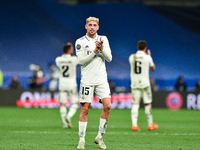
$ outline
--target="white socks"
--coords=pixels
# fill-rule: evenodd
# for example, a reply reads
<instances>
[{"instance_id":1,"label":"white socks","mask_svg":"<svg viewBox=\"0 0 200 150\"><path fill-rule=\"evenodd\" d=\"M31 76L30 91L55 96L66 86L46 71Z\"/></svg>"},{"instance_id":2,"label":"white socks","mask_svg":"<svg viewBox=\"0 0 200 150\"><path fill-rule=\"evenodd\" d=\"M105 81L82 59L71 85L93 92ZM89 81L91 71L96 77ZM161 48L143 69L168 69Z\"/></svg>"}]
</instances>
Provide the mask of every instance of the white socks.
<instances>
[{"instance_id":1,"label":"white socks","mask_svg":"<svg viewBox=\"0 0 200 150\"><path fill-rule=\"evenodd\" d=\"M80 140L81 140L85 141L85 137L86 133L87 122L83 122L79 121L79 134ZM108 121L108 120L100 118L100 124L99 129L98 136L102 137L106 130L107 125Z\"/></svg>"},{"instance_id":2,"label":"white socks","mask_svg":"<svg viewBox=\"0 0 200 150\"><path fill-rule=\"evenodd\" d=\"M152 112L151 109L151 105L147 105L146 107L145 105L145 113L147 117L148 125L151 126L152 126L153 122Z\"/></svg>"},{"instance_id":3,"label":"white socks","mask_svg":"<svg viewBox=\"0 0 200 150\"><path fill-rule=\"evenodd\" d=\"M132 124L132 126L137 126L138 113L139 107L141 105L133 104L131 112ZM151 105L146 105L145 108L145 113L147 117L148 125L151 126L152 126L153 120L151 109Z\"/></svg>"},{"instance_id":4,"label":"white socks","mask_svg":"<svg viewBox=\"0 0 200 150\"><path fill-rule=\"evenodd\" d=\"M70 118L74 117L73 116L76 112L78 108L78 104L72 104L69 110L68 117Z\"/></svg>"},{"instance_id":5,"label":"white socks","mask_svg":"<svg viewBox=\"0 0 200 150\"><path fill-rule=\"evenodd\" d=\"M79 121L79 132L80 140L81 140L85 141L85 137L86 133L87 122L83 122Z\"/></svg>"},{"instance_id":6,"label":"white socks","mask_svg":"<svg viewBox=\"0 0 200 150\"><path fill-rule=\"evenodd\" d=\"M99 129L98 136L101 136L102 137L106 130L108 122L108 120L101 118L100 119L100 124Z\"/></svg>"},{"instance_id":7,"label":"white socks","mask_svg":"<svg viewBox=\"0 0 200 150\"><path fill-rule=\"evenodd\" d=\"M133 104L131 111L132 127L133 126L137 126L138 115L138 111L140 106L139 104Z\"/></svg>"},{"instance_id":8,"label":"white socks","mask_svg":"<svg viewBox=\"0 0 200 150\"><path fill-rule=\"evenodd\" d=\"M67 114L67 110L66 106L60 106L60 113L63 124L67 124L66 123L65 119ZM72 104L69 110L68 117L70 118L74 117L73 116L76 112L78 108L78 104Z\"/></svg>"},{"instance_id":9,"label":"white socks","mask_svg":"<svg viewBox=\"0 0 200 150\"><path fill-rule=\"evenodd\" d=\"M63 124L66 124L65 118L66 116L67 110L65 106L61 106L60 109L60 113Z\"/></svg>"}]
</instances>

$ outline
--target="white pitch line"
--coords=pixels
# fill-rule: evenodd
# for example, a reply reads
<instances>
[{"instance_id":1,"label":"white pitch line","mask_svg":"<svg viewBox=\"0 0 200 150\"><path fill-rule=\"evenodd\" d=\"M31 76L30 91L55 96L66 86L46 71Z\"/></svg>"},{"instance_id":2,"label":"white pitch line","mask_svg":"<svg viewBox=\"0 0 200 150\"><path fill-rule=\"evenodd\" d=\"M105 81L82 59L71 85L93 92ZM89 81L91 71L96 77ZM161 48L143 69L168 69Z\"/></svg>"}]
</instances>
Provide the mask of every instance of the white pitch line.
<instances>
[{"instance_id":1,"label":"white pitch line","mask_svg":"<svg viewBox=\"0 0 200 150\"><path fill-rule=\"evenodd\" d=\"M200 134L200 133L143 133L139 132L135 133L131 132L108 132L105 134L116 135L114 134L119 135L117 134L124 135L136 135L140 134L143 135L170 135L185 136L199 136ZM42 131L11 131L9 132L17 133L21 133L36 134L61 134L65 133L68 134L77 134L78 136L78 132L70 132L66 131L60 132ZM87 134L97 134L97 132L87 132Z\"/></svg>"}]
</instances>

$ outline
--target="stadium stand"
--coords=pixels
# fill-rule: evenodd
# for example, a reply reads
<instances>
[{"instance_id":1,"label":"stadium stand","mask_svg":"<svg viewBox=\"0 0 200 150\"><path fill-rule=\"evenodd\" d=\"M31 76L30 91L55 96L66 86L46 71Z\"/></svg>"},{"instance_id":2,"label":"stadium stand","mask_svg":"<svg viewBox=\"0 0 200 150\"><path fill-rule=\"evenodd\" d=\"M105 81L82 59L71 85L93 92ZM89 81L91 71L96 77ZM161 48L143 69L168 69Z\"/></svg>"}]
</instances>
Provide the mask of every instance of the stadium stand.
<instances>
[{"instance_id":1,"label":"stadium stand","mask_svg":"<svg viewBox=\"0 0 200 150\"><path fill-rule=\"evenodd\" d=\"M0 31L0 66L4 74L4 81L3 88L7 88L11 78L14 75L18 76L19 80L24 88L28 88L28 79L32 74L28 67L32 63L40 64L45 72L48 70L48 63L54 61L55 57L62 54L62 45L68 42L74 43L76 39L85 34L84 26L85 20L88 16L96 16L100 18L100 29L98 33L107 35L112 51L113 57L113 61L107 64L108 78L113 81L119 86L124 86L129 89L130 82L129 75L130 69L128 61L129 54L136 52L136 47L137 41L143 39L148 42L148 46L151 50L154 61L157 66L157 72L151 73L151 77L155 78L160 89L165 90L173 90L177 77L182 75L190 91L198 81L200 77L200 57L200 35L184 28L141 3L119 3L97 4L79 5L71 6L60 3L56 1L46 0L41 1L37 0L28 1L24 0L10 0L9 3L5 0L0 1L0 14L1 18ZM78 81L80 78L80 66L78 69Z\"/></svg>"}]
</instances>

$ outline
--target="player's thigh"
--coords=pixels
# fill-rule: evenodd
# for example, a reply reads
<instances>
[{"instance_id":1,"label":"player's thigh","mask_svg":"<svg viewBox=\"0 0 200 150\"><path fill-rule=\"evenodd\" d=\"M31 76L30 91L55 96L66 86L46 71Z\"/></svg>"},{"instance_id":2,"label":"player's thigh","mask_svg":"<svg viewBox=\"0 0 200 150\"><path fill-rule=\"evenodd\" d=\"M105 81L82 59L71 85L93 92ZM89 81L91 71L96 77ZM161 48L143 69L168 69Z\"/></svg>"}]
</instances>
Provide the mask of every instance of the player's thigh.
<instances>
[{"instance_id":1,"label":"player's thigh","mask_svg":"<svg viewBox=\"0 0 200 150\"><path fill-rule=\"evenodd\" d=\"M145 87L147 88L144 88L142 92L143 94L143 100L144 104L147 104L152 103L152 95L151 88L149 87Z\"/></svg>"},{"instance_id":2,"label":"player's thigh","mask_svg":"<svg viewBox=\"0 0 200 150\"><path fill-rule=\"evenodd\" d=\"M80 94L79 92L80 96L80 103L92 103L93 102L94 90L94 86L89 86L82 83L81 82L80 89Z\"/></svg>"},{"instance_id":3,"label":"player's thigh","mask_svg":"<svg viewBox=\"0 0 200 150\"><path fill-rule=\"evenodd\" d=\"M97 96L98 97L100 102L102 103L102 100L105 98L109 98L110 100L111 96L110 90L108 82L107 82L96 86L95 87L94 91Z\"/></svg>"},{"instance_id":4,"label":"player's thigh","mask_svg":"<svg viewBox=\"0 0 200 150\"><path fill-rule=\"evenodd\" d=\"M67 103L68 97L68 92L66 91L59 91L59 96L58 101L61 103Z\"/></svg>"},{"instance_id":5,"label":"player's thigh","mask_svg":"<svg viewBox=\"0 0 200 150\"><path fill-rule=\"evenodd\" d=\"M133 101L131 102L136 103L140 103L142 95L141 94L141 89L137 89L133 88L131 90Z\"/></svg>"},{"instance_id":6,"label":"player's thigh","mask_svg":"<svg viewBox=\"0 0 200 150\"><path fill-rule=\"evenodd\" d=\"M77 87L76 87L70 91L69 94L70 100L72 104L76 104L78 101L78 96Z\"/></svg>"}]
</instances>

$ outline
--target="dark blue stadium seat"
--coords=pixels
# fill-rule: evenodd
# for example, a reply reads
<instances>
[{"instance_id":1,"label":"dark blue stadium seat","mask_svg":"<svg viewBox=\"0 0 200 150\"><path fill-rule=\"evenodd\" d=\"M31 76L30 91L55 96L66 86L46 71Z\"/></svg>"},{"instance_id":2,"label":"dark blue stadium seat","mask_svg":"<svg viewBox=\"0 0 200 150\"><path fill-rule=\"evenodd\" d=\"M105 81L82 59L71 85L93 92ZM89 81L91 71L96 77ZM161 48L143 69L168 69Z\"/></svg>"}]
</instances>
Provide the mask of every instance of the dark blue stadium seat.
<instances>
[{"instance_id":1,"label":"dark blue stadium seat","mask_svg":"<svg viewBox=\"0 0 200 150\"><path fill-rule=\"evenodd\" d=\"M4 73L5 79L4 88L8 87L8 81L12 74L18 76L23 85L27 88L27 74L32 74L29 70L29 64L34 63L40 64L43 68L44 72L47 72L47 64L53 61L57 56L62 54L62 45L70 41L74 44L76 39L84 35L86 32L84 28L85 19L90 16L95 16L100 18L100 29L98 33L108 37L112 51L113 57L113 62L107 63L108 79L116 82L117 86L124 86L129 89L130 82L129 75L130 69L128 61L129 55L136 52L137 41L142 39L148 41L148 47L152 52L152 56L157 67L156 72L151 73L151 77L155 78L161 89L172 89L178 76L182 74L191 90L200 78L200 58L200 35L192 32L178 25L172 21L146 7L146 6L140 3L119 3L97 4L82 5L70 6L49 0L33 0L29 1L25 0L1 0L0 5L1 10L0 13L1 18L0 29L0 67ZM80 66L78 69L78 77L80 80Z\"/></svg>"}]
</instances>

